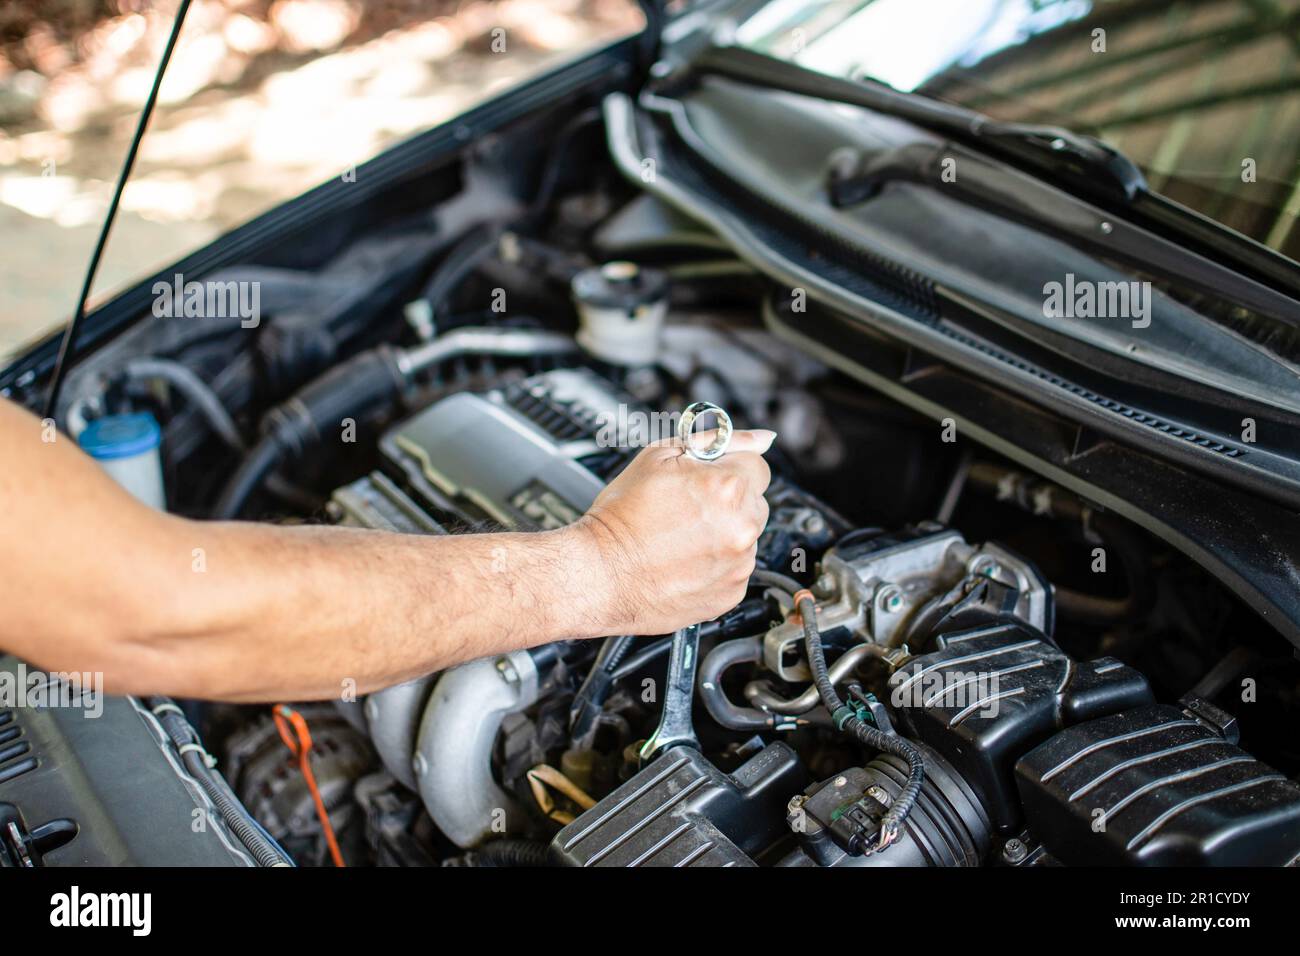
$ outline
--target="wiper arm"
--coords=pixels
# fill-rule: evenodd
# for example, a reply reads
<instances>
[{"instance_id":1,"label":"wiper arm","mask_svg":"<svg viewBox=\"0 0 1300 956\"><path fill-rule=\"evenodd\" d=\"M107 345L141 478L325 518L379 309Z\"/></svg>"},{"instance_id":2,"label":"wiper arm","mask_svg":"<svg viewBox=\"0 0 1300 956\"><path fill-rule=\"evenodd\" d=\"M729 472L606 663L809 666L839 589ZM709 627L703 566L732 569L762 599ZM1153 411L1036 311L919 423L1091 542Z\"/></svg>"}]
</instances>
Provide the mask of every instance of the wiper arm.
<instances>
[{"instance_id":1,"label":"wiper arm","mask_svg":"<svg viewBox=\"0 0 1300 956\"><path fill-rule=\"evenodd\" d=\"M1148 190L1145 177L1133 161L1098 139L1061 128L999 122L974 114L978 119L972 123L971 135L989 145L992 150L1018 160L1021 164L1039 168L1045 177L1081 191L1090 192L1102 189L1127 203Z\"/></svg>"},{"instance_id":2,"label":"wiper arm","mask_svg":"<svg viewBox=\"0 0 1300 956\"><path fill-rule=\"evenodd\" d=\"M1062 128L998 121L974 110L874 83L865 84L822 74L739 47L712 47L690 62L692 73L718 75L797 94L858 106L906 120L1001 157L1075 193L1111 203L1127 203L1148 190L1145 178L1134 162L1100 140Z\"/></svg>"},{"instance_id":3,"label":"wiper arm","mask_svg":"<svg viewBox=\"0 0 1300 956\"><path fill-rule=\"evenodd\" d=\"M711 46L689 61L681 78L710 74L776 90L852 105L903 119L999 159L1132 222L1291 300L1288 304L1275 302L1269 312L1282 315L1288 324L1298 324L1294 301L1300 298L1300 267L1283 255L1149 189L1139 168L1121 153L1093 137L1058 128L996 121L976 111L877 84L864 84L823 74L740 47Z\"/></svg>"},{"instance_id":4,"label":"wiper arm","mask_svg":"<svg viewBox=\"0 0 1300 956\"><path fill-rule=\"evenodd\" d=\"M1107 218L1105 214L1080 215L1081 202L1052 185L1008 171L1004 165L946 140L936 144L914 143L864 154L850 153L832 163L826 179L827 196L834 208L851 208L876 197L890 182L938 183L944 161L957 156L963 173L942 188L946 196L1063 240L1088 253L1122 263L1213 298L1222 298L1265 315L1279 317L1289 325L1296 325L1295 304L1279 292L1191 251L1184 245L1137 227L1121 216Z\"/></svg>"}]
</instances>

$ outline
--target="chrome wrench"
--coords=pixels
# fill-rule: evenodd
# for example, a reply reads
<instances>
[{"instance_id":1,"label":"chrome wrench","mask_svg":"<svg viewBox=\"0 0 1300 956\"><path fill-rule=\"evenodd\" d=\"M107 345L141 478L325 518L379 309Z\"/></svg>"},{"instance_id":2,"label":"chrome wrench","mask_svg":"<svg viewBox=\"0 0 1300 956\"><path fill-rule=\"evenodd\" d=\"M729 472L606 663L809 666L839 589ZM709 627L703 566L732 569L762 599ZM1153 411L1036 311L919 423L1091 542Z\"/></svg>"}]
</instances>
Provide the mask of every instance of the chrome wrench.
<instances>
[{"instance_id":1,"label":"chrome wrench","mask_svg":"<svg viewBox=\"0 0 1300 956\"><path fill-rule=\"evenodd\" d=\"M642 747L640 757L642 766L673 747L686 746L698 750L700 745L693 726L692 712L694 688L699 652L699 624L691 624L675 632L671 643L666 684L660 721L655 731ZM724 454L730 442L733 430L731 419L722 408L710 402L696 402L686 408L678 421L677 434L683 445L685 454L694 459L705 462L716 460ZM717 425L715 439L702 449L692 444L692 433L696 420L707 414L716 415Z\"/></svg>"}]
</instances>

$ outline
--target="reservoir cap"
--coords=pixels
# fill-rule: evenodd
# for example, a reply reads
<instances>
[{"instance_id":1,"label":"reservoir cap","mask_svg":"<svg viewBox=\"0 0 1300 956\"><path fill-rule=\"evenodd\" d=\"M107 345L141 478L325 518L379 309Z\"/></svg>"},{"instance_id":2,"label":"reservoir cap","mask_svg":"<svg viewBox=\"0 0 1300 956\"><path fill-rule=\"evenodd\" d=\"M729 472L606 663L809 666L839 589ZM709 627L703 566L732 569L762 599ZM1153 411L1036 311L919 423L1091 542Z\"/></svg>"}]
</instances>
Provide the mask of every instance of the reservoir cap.
<instances>
[{"instance_id":1,"label":"reservoir cap","mask_svg":"<svg viewBox=\"0 0 1300 956\"><path fill-rule=\"evenodd\" d=\"M83 450L98 460L109 460L133 457L157 449L161 442L161 428L151 412L109 415L93 420L78 436L78 441Z\"/></svg>"}]
</instances>

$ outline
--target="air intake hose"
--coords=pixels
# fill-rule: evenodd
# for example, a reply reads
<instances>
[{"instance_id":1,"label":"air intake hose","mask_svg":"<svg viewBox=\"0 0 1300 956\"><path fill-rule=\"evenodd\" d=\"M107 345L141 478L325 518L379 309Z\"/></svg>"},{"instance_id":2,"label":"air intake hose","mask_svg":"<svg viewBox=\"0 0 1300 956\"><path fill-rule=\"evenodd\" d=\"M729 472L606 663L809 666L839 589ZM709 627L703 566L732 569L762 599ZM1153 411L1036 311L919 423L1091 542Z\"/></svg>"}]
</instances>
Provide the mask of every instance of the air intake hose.
<instances>
[{"instance_id":1,"label":"air intake hose","mask_svg":"<svg viewBox=\"0 0 1300 956\"><path fill-rule=\"evenodd\" d=\"M407 382L400 369L398 351L387 345L353 356L310 383L263 417L263 435L227 483L214 509L213 516L222 521L237 518L250 497L272 471L284 462L301 456L305 450L318 443L327 430L341 429L344 419L361 417L390 406L400 398Z\"/></svg>"}]
</instances>

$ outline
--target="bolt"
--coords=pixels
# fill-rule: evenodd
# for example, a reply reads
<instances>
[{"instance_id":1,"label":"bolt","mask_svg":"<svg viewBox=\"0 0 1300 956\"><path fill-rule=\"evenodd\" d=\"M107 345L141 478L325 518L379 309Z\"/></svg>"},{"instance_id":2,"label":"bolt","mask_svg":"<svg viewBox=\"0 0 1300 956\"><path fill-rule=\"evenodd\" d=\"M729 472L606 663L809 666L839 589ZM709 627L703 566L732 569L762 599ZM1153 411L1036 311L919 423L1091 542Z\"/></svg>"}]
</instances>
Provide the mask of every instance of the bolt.
<instances>
[{"instance_id":1,"label":"bolt","mask_svg":"<svg viewBox=\"0 0 1300 956\"><path fill-rule=\"evenodd\" d=\"M847 785L847 778L841 775L834 779L833 785L837 788L841 788Z\"/></svg>"},{"instance_id":2,"label":"bolt","mask_svg":"<svg viewBox=\"0 0 1300 956\"><path fill-rule=\"evenodd\" d=\"M1027 848L1023 842L1014 838L1007 841L1004 846L1003 853L1004 858L1008 863L1017 864L1023 861L1027 855Z\"/></svg>"},{"instance_id":3,"label":"bolt","mask_svg":"<svg viewBox=\"0 0 1300 956\"><path fill-rule=\"evenodd\" d=\"M821 515L815 512L811 512L803 519L802 524L803 529L806 533L815 535L821 533L825 527L825 522Z\"/></svg>"},{"instance_id":4,"label":"bolt","mask_svg":"<svg viewBox=\"0 0 1300 956\"><path fill-rule=\"evenodd\" d=\"M905 599L902 590L895 585L888 584L882 586L877 592L876 596L877 606L884 612L894 614L903 607Z\"/></svg>"}]
</instances>

